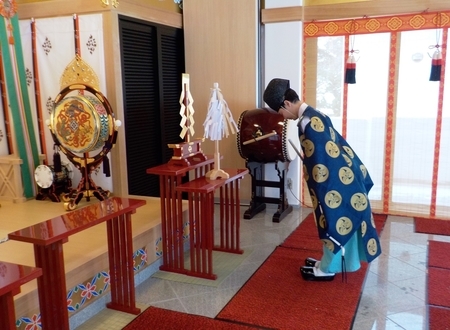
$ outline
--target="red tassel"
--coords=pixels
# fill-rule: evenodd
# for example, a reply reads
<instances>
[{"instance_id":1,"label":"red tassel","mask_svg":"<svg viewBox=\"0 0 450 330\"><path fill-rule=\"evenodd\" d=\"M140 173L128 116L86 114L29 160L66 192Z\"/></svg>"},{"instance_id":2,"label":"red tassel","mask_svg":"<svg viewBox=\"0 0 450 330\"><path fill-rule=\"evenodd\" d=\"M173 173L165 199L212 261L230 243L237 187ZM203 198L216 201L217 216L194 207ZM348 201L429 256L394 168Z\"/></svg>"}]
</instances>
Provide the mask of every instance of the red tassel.
<instances>
[{"instance_id":1,"label":"red tassel","mask_svg":"<svg viewBox=\"0 0 450 330\"><path fill-rule=\"evenodd\" d=\"M430 76L429 80L432 81L440 81L441 79L442 56L441 52L438 50L436 50L432 58L432 64Z\"/></svg>"},{"instance_id":2,"label":"red tassel","mask_svg":"<svg viewBox=\"0 0 450 330\"><path fill-rule=\"evenodd\" d=\"M355 59L353 55L350 55L347 60L346 64L345 79L345 83L350 84L355 84L356 82L356 63Z\"/></svg>"}]
</instances>

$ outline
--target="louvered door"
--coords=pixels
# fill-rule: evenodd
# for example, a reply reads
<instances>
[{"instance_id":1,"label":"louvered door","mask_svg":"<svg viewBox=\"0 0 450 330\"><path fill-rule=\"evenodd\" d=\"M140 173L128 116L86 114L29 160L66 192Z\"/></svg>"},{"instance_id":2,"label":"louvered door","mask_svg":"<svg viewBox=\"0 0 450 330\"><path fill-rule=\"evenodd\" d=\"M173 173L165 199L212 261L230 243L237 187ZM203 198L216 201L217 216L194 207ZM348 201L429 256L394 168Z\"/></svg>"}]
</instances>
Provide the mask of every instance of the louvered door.
<instances>
[{"instance_id":1,"label":"louvered door","mask_svg":"<svg viewBox=\"0 0 450 330\"><path fill-rule=\"evenodd\" d=\"M128 191L130 195L150 196L159 197L159 180L158 176L146 174L147 169L167 162L172 155L172 149L168 148L166 144L181 142L179 135L181 130L179 124L181 118L179 114L180 107L179 100L181 89L181 77L184 70L184 50L182 30L158 25L134 19L120 16L119 22L121 45L125 132L126 144Z\"/></svg>"}]
</instances>

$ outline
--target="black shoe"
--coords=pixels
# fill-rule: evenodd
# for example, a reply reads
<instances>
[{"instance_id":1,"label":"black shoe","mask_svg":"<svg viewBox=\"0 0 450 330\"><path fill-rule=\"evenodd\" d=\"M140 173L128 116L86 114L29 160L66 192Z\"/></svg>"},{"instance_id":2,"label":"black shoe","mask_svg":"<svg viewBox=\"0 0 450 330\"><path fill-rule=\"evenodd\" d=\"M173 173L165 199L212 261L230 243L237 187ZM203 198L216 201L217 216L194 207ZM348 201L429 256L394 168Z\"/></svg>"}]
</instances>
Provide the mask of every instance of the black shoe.
<instances>
[{"instance_id":1,"label":"black shoe","mask_svg":"<svg viewBox=\"0 0 450 330\"><path fill-rule=\"evenodd\" d=\"M317 276L314 271L314 267L302 266L304 267L300 267L300 272L304 280L311 281L331 281L335 278L335 274L328 274L321 276Z\"/></svg>"},{"instance_id":2,"label":"black shoe","mask_svg":"<svg viewBox=\"0 0 450 330\"><path fill-rule=\"evenodd\" d=\"M314 267L315 267L316 263L318 260L315 259L311 257L307 257L305 260L305 266Z\"/></svg>"}]
</instances>

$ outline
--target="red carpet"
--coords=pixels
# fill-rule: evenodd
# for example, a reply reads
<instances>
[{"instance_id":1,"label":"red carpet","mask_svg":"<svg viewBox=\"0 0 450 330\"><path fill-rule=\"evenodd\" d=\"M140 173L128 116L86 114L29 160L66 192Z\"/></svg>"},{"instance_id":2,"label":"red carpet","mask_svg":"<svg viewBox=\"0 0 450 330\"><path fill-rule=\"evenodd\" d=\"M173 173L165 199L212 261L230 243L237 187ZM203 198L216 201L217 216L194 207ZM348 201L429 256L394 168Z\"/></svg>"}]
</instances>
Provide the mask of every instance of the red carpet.
<instances>
[{"instance_id":1,"label":"red carpet","mask_svg":"<svg viewBox=\"0 0 450 330\"><path fill-rule=\"evenodd\" d=\"M428 251L428 263L427 286L428 321L429 327L428 329L433 330L450 329L450 261L448 257L448 252L450 247L450 243L438 241L429 240Z\"/></svg>"},{"instance_id":2,"label":"red carpet","mask_svg":"<svg viewBox=\"0 0 450 330\"><path fill-rule=\"evenodd\" d=\"M446 242L437 241L429 240L428 251L428 267L434 267L450 269L450 259L448 256L450 249L450 243Z\"/></svg>"},{"instance_id":3,"label":"red carpet","mask_svg":"<svg viewBox=\"0 0 450 330\"><path fill-rule=\"evenodd\" d=\"M450 330L450 309L448 308L432 306L429 306L428 311L429 330Z\"/></svg>"},{"instance_id":4,"label":"red carpet","mask_svg":"<svg viewBox=\"0 0 450 330\"><path fill-rule=\"evenodd\" d=\"M215 330L244 330L255 329L255 327L241 325L213 319L207 317L167 310L154 307L149 307L123 329L126 330L147 330L151 329L164 330L198 330L202 329Z\"/></svg>"},{"instance_id":5,"label":"red carpet","mask_svg":"<svg viewBox=\"0 0 450 330\"><path fill-rule=\"evenodd\" d=\"M285 240L280 246L290 248L305 249L315 251L319 251L318 256L321 256L322 252L322 243L318 238L318 234L317 227L314 220L314 215L311 213L304 219L297 229L292 232Z\"/></svg>"},{"instance_id":6,"label":"red carpet","mask_svg":"<svg viewBox=\"0 0 450 330\"><path fill-rule=\"evenodd\" d=\"M415 228L415 232L420 233L429 234L442 235L446 235L450 236L450 219L445 220L433 219L421 218L415 217L414 220Z\"/></svg>"},{"instance_id":7,"label":"red carpet","mask_svg":"<svg viewBox=\"0 0 450 330\"><path fill-rule=\"evenodd\" d=\"M445 269L433 267L428 267L428 291L428 305L440 306L450 308L450 269Z\"/></svg>"},{"instance_id":8,"label":"red carpet","mask_svg":"<svg viewBox=\"0 0 450 330\"><path fill-rule=\"evenodd\" d=\"M348 283L342 283L339 274L332 282L308 282L303 280L299 272L299 267L304 263L304 259L309 256L320 257L322 248L315 227L313 215L311 213L285 241L282 245L275 250L258 270L240 290L218 315L217 319L234 321L267 328L284 329L306 329L310 330L319 329L350 329L355 315L368 265L364 263L359 271L348 274ZM380 231L387 216L378 215L379 226L377 227Z\"/></svg>"},{"instance_id":9,"label":"red carpet","mask_svg":"<svg viewBox=\"0 0 450 330\"><path fill-rule=\"evenodd\" d=\"M348 274L348 283L342 283L340 277L336 277L333 282L308 282L303 280L299 272L299 268L303 263L305 258L310 256L310 251L278 247L266 261L219 314L217 318L277 329L349 329L352 324L368 264L364 264L360 271Z\"/></svg>"},{"instance_id":10,"label":"red carpet","mask_svg":"<svg viewBox=\"0 0 450 330\"><path fill-rule=\"evenodd\" d=\"M290 329L300 330L305 329L311 330L320 329L351 329L368 266L365 262L359 271L347 274L347 283L343 283L339 273L332 282L310 282L303 280L299 272L299 267L303 264L306 257L311 256L319 258L322 253L322 246L317 234L313 214L309 214L299 226L268 258L224 308L215 319L150 307L124 328L125 330L164 329L237 329L275 329L279 330ZM387 215L376 215L377 228L380 233L384 225Z\"/></svg>"}]
</instances>

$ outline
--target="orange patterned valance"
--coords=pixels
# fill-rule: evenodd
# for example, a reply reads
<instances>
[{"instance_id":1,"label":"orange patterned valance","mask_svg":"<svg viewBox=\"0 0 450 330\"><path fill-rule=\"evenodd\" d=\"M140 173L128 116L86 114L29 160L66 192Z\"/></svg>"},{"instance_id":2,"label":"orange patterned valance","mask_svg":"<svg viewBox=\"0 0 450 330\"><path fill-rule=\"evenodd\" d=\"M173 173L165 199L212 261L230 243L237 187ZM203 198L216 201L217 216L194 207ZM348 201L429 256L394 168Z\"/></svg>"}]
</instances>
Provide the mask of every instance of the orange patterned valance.
<instances>
[{"instance_id":1,"label":"orange patterned valance","mask_svg":"<svg viewBox=\"0 0 450 330\"><path fill-rule=\"evenodd\" d=\"M439 27L443 28L450 26L450 11L440 12L403 15L390 16L344 20L329 21L305 22L304 29L304 37L338 36L352 34L363 34L389 32L398 32L415 30L432 29Z\"/></svg>"}]
</instances>

